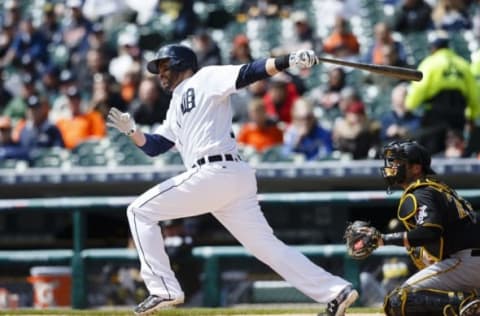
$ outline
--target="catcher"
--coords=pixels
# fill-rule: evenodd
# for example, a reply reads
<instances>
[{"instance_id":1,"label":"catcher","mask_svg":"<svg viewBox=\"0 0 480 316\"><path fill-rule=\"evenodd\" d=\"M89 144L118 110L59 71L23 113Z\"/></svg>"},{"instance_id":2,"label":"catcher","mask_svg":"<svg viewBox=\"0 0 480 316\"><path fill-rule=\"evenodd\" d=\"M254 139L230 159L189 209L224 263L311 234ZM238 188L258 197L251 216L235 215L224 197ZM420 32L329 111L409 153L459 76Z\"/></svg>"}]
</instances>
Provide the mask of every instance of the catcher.
<instances>
[{"instance_id":1,"label":"catcher","mask_svg":"<svg viewBox=\"0 0 480 316\"><path fill-rule=\"evenodd\" d=\"M378 246L393 245L405 247L419 271L406 280L402 285L387 294L384 303L384 312L390 316L433 316L438 315L451 316L465 316L480 315L480 300L477 290L480 286L480 224L477 220L477 215L470 204L447 185L435 179L435 172L430 168L431 158L426 149L415 141L392 142L384 147L384 167L380 169L388 185L387 193L391 193L391 187L397 185L404 189L398 208L398 217L405 227L405 231L387 234L382 234L366 222L356 221L347 227L345 237L349 253L353 258L360 259L368 257Z\"/></svg>"}]
</instances>

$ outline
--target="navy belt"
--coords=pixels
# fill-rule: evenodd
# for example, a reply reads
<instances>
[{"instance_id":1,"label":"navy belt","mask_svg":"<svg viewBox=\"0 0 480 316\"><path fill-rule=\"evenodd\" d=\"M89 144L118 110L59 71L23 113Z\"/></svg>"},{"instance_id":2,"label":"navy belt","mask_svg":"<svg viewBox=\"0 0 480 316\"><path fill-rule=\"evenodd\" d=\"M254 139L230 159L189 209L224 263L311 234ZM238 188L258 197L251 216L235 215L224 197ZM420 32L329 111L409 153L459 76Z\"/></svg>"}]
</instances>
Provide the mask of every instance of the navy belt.
<instances>
[{"instance_id":1,"label":"navy belt","mask_svg":"<svg viewBox=\"0 0 480 316\"><path fill-rule=\"evenodd\" d=\"M241 160L239 156L234 155L230 154L220 155L221 154L217 155L214 155L203 157L197 160L195 164L191 167L201 166L207 163L225 161L239 161Z\"/></svg>"}]
</instances>

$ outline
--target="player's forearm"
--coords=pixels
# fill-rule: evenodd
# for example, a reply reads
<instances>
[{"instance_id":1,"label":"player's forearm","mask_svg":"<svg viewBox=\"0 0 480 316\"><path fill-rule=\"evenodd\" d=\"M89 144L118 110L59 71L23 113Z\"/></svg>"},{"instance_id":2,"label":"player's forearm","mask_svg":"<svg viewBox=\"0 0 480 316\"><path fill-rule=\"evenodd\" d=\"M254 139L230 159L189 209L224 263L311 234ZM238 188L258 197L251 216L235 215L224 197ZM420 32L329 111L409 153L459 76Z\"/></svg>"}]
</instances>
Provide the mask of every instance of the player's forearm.
<instances>
[{"instance_id":1,"label":"player's forearm","mask_svg":"<svg viewBox=\"0 0 480 316\"><path fill-rule=\"evenodd\" d=\"M136 130L130 137L133 142L139 147L140 147L144 146L146 142L146 138L144 133L138 129L136 129Z\"/></svg>"},{"instance_id":2,"label":"player's forearm","mask_svg":"<svg viewBox=\"0 0 480 316\"><path fill-rule=\"evenodd\" d=\"M403 246L407 248L421 246L437 240L441 237L441 230L435 227L425 227L421 226L414 229L410 231L398 232L386 234L382 234L382 238L379 242L379 246L390 245Z\"/></svg>"},{"instance_id":3,"label":"player's forearm","mask_svg":"<svg viewBox=\"0 0 480 316\"><path fill-rule=\"evenodd\" d=\"M137 130L131 137L140 149L148 155L153 157L163 153L167 151L173 147L174 143L169 140L161 135L155 134L142 133ZM133 137L137 138L140 144L142 141L142 136L143 134L143 145L138 145L136 141ZM135 136L138 132L142 135Z\"/></svg>"},{"instance_id":4,"label":"player's forearm","mask_svg":"<svg viewBox=\"0 0 480 316\"><path fill-rule=\"evenodd\" d=\"M382 238L379 241L379 246L388 245L402 246L407 248L411 247L410 246L408 239L407 232L395 232L397 233L382 234Z\"/></svg>"}]
</instances>

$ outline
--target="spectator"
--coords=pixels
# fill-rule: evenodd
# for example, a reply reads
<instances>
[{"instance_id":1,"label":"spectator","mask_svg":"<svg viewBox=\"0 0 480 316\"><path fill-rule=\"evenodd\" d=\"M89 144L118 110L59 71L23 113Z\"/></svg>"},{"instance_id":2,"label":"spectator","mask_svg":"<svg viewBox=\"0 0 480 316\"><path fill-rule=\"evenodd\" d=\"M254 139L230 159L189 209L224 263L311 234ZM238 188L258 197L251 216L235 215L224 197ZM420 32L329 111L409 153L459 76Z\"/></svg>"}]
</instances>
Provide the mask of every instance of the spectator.
<instances>
[{"instance_id":1,"label":"spectator","mask_svg":"<svg viewBox=\"0 0 480 316\"><path fill-rule=\"evenodd\" d=\"M464 1L460 0L438 0L436 4L433 9L432 16L433 23L436 29L442 29L446 31L458 31L472 28L472 22L468 14L467 7Z\"/></svg>"},{"instance_id":2,"label":"spectator","mask_svg":"<svg viewBox=\"0 0 480 316\"><path fill-rule=\"evenodd\" d=\"M95 75L105 76L109 75L108 68L108 61L104 51L100 49L95 49L91 48L93 49L89 49L86 55L86 59L81 68L76 72L78 80L77 83L78 88L82 91L86 91L90 94L93 89Z\"/></svg>"},{"instance_id":3,"label":"spectator","mask_svg":"<svg viewBox=\"0 0 480 316\"><path fill-rule=\"evenodd\" d=\"M364 104L359 93L354 87L350 86L345 86L340 92L340 96L339 107L341 115L345 115L344 114L349 106L354 103L360 103Z\"/></svg>"},{"instance_id":4,"label":"spectator","mask_svg":"<svg viewBox=\"0 0 480 316\"><path fill-rule=\"evenodd\" d=\"M5 88L4 84L4 80L5 74L1 68L0 69L0 113L4 113L3 112L6 106L12 98L12 94Z\"/></svg>"},{"instance_id":5,"label":"spectator","mask_svg":"<svg viewBox=\"0 0 480 316\"><path fill-rule=\"evenodd\" d=\"M380 52L383 56L381 64L390 66L403 67L408 67L404 60L401 60L398 55L398 52L394 44L386 44L381 47ZM391 89L402 81L401 79L370 73L365 78L365 82L377 86L380 91L391 91Z\"/></svg>"},{"instance_id":6,"label":"spectator","mask_svg":"<svg viewBox=\"0 0 480 316\"><path fill-rule=\"evenodd\" d=\"M446 129L456 129L460 131L470 131L473 126L473 122L480 113L475 79L470 69L469 63L450 49L448 35L443 33L439 33L431 38L430 47L431 53L420 64L418 69L423 72L423 80L412 84L406 99L407 110L413 110L424 104L428 104L422 116L423 139L419 141L432 153L437 153L444 150Z\"/></svg>"},{"instance_id":7,"label":"spectator","mask_svg":"<svg viewBox=\"0 0 480 316\"><path fill-rule=\"evenodd\" d=\"M20 95L13 98L7 105L3 113L5 115L11 118L15 123L20 120L26 118L26 111L27 107L26 100L32 95L36 94L35 83L34 77L30 74L26 74L21 77L22 82L22 86Z\"/></svg>"},{"instance_id":8,"label":"spectator","mask_svg":"<svg viewBox=\"0 0 480 316\"><path fill-rule=\"evenodd\" d=\"M43 35L48 43L53 43L51 44L57 45L61 43L63 35L62 33L61 24L58 20L57 15L55 11L55 6L52 2L48 2L44 4L43 9L42 23L39 30Z\"/></svg>"},{"instance_id":9,"label":"spectator","mask_svg":"<svg viewBox=\"0 0 480 316\"><path fill-rule=\"evenodd\" d=\"M432 10L429 4L424 1L426 0L402 0L395 8L393 20L393 24L392 29L401 33L406 33L419 32L424 31L432 27L432 23L431 14Z\"/></svg>"},{"instance_id":10,"label":"spectator","mask_svg":"<svg viewBox=\"0 0 480 316\"><path fill-rule=\"evenodd\" d=\"M193 8L194 0L175 0L171 1L160 1L160 9L168 15L173 18L173 40L176 41L183 40L189 35L193 34L199 23L198 17Z\"/></svg>"},{"instance_id":11,"label":"spectator","mask_svg":"<svg viewBox=\"0 0 480 316\"><path fill-rule=\"evenodd\" d=\"M72 72L67 69L65 69L60 72L59 79L59 94L54 100L51 107L50 115L50 119L54 122L58 121L61 118L68 118L71 114L68 103L67 90L72 87L76 88L76 78Z\"/></svg>"},{"instance_id":12,"label":"spectator","mask_svg":"<svg viewBox=\"0 0 480 316\"><path fill-rule=\"evenodd\" d=\"M349 104L345 111L344 116L337 119L334 124L332 132L332 136L334 147L342 153L349 154L354 159L375 158L376 152L370 152L378 146L378 135L379 127L377 122L369 120L366 114L364 104L358 101Z\"/></svg>"},{"instance_id":13,"label":"spectator","mask_svg":"<svg viewBox=\"0 0 480 316\"><path fill-rule=\"evenodd\" d=\"M332 32L323 42L323 51L336 57L353 57L359 54L360 46L358 41L355 35L350 31L348 21L343 18L342 16L338 15L335 20L335 24Z\"/></svg>"},{"instance_id":14,"label":"spectator","mask_svg":"<svg viewBox=\"0 0 480 316\"><path fill-rule=\"evenodd\" d=\"M433 157L441 158L456 159L469 157L469 152L468 154L467 145L463 133L457 130L448 130L446 134L445 145L445 150Z\"/></svg>"},{"instance_id":15,"label":"spectator","mask_svg":"<svg viewBox=\"0 0 480 316\"><path fill-rule=\"evenodd\" d=\"M117 54L117 53L107 40L102 22L97 22L92 25L92 31L88 37L88 44L90 49L97 49L102 51L108 61L112 60Z\"/></svg>"},{"instance_id":16,"label":"spectator","mask_svg":"<svg viewBox=\"0 0 480 316\"><path fill-rule=\"evenodd\" d=\"M125 74L122 81L120 83L120 93L123 100L126 104L130 104L138 95L138 91L142 78L142 71L141 66L137 63L133 63L131 67Z\"/></svg>"},{"instance_id":17,"label":"spectator","mask_svg":"<svg viewBox=\"0 0 480 316\"><path fill-rule=\"evenodd\" d=\"M4 25L8 25L12 27L13 31L13 36L14 38L19 27L22 16L21 8L20 5L19 0L6 0L3 5L4 5L4 11L0 13L2 13L1 20L2 20Z\"/></svg>"},{"instance_id":18,"label":"spectator","mask_svg":"<svg viewBox=\"0 0 480 316\"><path fill-rule=\"evenodd\" d=\"M257 18L264 17L273 18L277 17L281 14L282 10L282 1L268 0L260 0L256 1L254 0L252 1L245 1L242 6L242 10L246 11L249 17L253 18Z\"/></svg>"},{"instance_id":19,"label":"spectator","mask_svg":"<svg viewBox=\"0 0 480 316\"><path fill-rule=\"evenodd\" d=\"M197 54L198 64L199 68L206 66L217 65L222 65L222 59L220 50L218 46L207 31L208 30L199 30L192 38L192 50Z\"/></svg>"},{"instance_id":20,"label":"spectator","mask_svg":"<svg viewBox=\"0 0 480 316\"><path fill-rule=\"evenodd\" d=\"M8 21L2 21L0 32L0 62L2 62L11 46L15 37L15 31L14 24Z\"/></svg>"},{"instance_id":21,"label":"spectator","mask_svg":"<svg viewBox=\"0 0 480 316\"><path fill-rule=\"evenodd\" d=\"M17 159L28 160L28 152L17 143L13 141L12 136L12 127L10 118L6 116L0 116L0 160L11 159Z\"/></svg>"},{"instance_id":22,"label":"spectator","mask_svg":"<svg viewBox=\"0 0 480 316\"><path fill-rule=\"evenodd\" d=\"M267 110L267 114L279 121L286 123L291 123L291 111L293 103L298 97L298 93L294 84L287 75L281 73L271 77L269 84L268 89L263 98Z\"/></svg>"},{"instance_id":23,"label":"spectator","mask_svg":"<svg viewBox=\"0 0 480 316\"><path fill-rule=\"evenodd\" d=\"M261 152L271 147L282 144L283 140L283 133L277 125L275 121L271 120L267 115L263 100L259 98L256 98L251 100L248 106L248 112L250 121L244 124L240 130L237 139L241 145L253 147L256 151Z\"/></svg>"},{"instance_id":24,"label":"spectator","mask_svg":"<svg viewBox=\"0 0 480 316\"><path fill-rule=\"evenodd\" d=\"M404 140L411 139L418 131L420 127L420 118L406 109L405 100L407 93L407 84L401 83L392 90L391 97L391 111L388 112L381 117L381 139L384 144L390 143L391 141L398 140Z\"/></svg>"},{"instance_id":25,"label":"spectator","mask_svg":"<svg viewBox=\"0 0 480 316\"><path fill-rule=\"evenodd\" d=\"M245 123L249 121L248 110L246 104L249 104L253 98L263 98L266 93L268 88L268 84L267 80L260 80L251 84L245 89L241 89L236 93L230 96L231 105L232 109L232 121L236 123Z\"/></svg>"},{"instance_id":26,"label":"spectator","mask_svg":"<svg viewBox=\"0 0 480 316\"><path fill-rule=\"evenodd\" d=\"M310 49L316 51L322 51L322 44L321 39L315 36L314 29L308 19L306 11L297 11L292 13L291 17L290 17L294 25L294 37L292 42L287 44L289 50L304 49Z\"/></svg>"},{"instance_id":27,"label":"spectator","mask_svg":"<svg viewBox=\"0 0 480 316\"><path fill-rule=\"evenodd\" d=\"M48 120L48 117L50 108L48 100L46 97L39 97L34 95L27 98L27 103L28 107L26 123L20 132L19 140L19 144L28 151L30 151L36 148L61 147L64 147L62 136L57 127Z\"/></svg>"},{"instance_id":28,"label":"spectator","mask_svg":"<svg viewBox=\"0 0 480 316\"><path fill-rule=\"evenodd\" d=\"M105 120L111 107L115 107L122 111L127 111L127 105L124 101L121 96L118 92L114 90L114 79L107 73L96 73L93 77L94 85L93 83L92 95L89 106L89 110L99 112Z\"/></svg>"},{"instance_id":29,"label":"spectator","mask_svg":"<svg viewBox=\"0 0 480 316\"><path fill-rule=\"evenodd\" d=\"M46 95L50 104L56 100L60 94L60 72L59 68L54 65L48 65L44 70L41 77L42 89L42 94Z\"/></svg>"},{"instance_id":30,"label":"spectator","mask_svg":"<svg viewBox=\"0 0 480 316\"><path fill-rule=\"evenodd\" d=\"M71 149L78 145L80 143L91 138L103 138L106 134L106 129L105 122L101 114L96 111L90 111L85 114L82 110L82 100L79 92L76 87L71 87L67 90L68 102L71 113L69 118L62 118L56 122L56 124L62 135L66 148Z\"/></svg>"},{"instance_id":31,"label":"spectator","mask_svg":"<svg viewBox=\"0 0 480 316\"><path fill-rule=\"evenodd\" d=\"M138 45L139 37L135 28L131 27L126 29L126 30L119 34L117 41L117 46L118 56L112 59L109 64L109 73L115 78L117 82L122 82L126 73L131 69L132 65L136 63L141 64L141 51Z\"/></svg>"},{"instance_id":32,"label":"spectator","mask_svg":"<svg viewBox=\"0 0 480 316\"><path fill-rule=\"evenodd\" d=\"M339 15L343 16L345 19L349 19L355 16L357 16L362 8L362 4L357 0L322 0L320 1L312 1L313 8L316 12L315 11L316 15L319 19L321 17L322 24L325 29L330 29L334 26L336 17Z\"/></svg>"},{"instance_id":33,"label":"spectator","mask_svg":"<svg viewBox=\"0 0 480 316\"><path fill-rule=\"evenodd\" d=\"M322 116L330 120L333 120L340 115L339 103L341 98L341 91L346 85L346 74L343 68L339 67L334 67L328 71L328 80L325 86L321 86L313 89L310 93L309 98L313 103L320 114Z\"/></svg>"},{"instance_id":34,"label":"spectator","mask_svg":"<svg viewBox=\"0 0 480 316\"><path fill-rule=\"evenodd\" d=\"M391 59L386 58L385 50L385 46L389 47L394 51L397 61L393 61L397 64L406 64L406 53L403 44L393 39L389 26L384 22L378 22L374 27L374 40L373 44L369 48L365 57L365 62L369 63L391 65L392 61Z\"/></svg>"},{"instance_id":35,"label":"spectator","mask_svg":"<svg viewBox=\"0 0 480 316\"><path fill-rule=\"evenodd\" d=\"M82 14L82 0L66 0L66 6L68 10L62 31L63 37L63 41L69 52L70 59L69 61L71 66L79 66L80 62L84 59L89 47L88 42L88 36L92 29L92 23Z\"/></svg>"},{"instance_id":36,"label":"spectator","mask_svg":"<svg viewBox=\"0 0 480 316\"><path fill-rule=\"evenodd\" d=\"M235 36L232 44L232 48L230 54L230 64L245 64L254 60L252 56L248 37L244 34L239 34Z\"/></svg>"},{"instance_id":37,"label":"spectator","mask_svg":"<svg viewBox=\"0 0 480 316\"><path fill-rule=\"evenodd\" d=\"M36 29L33 24L33 18L29 16L23 19L20 25L20 29L14 39L12 44L4 57L0 61L0 66L6 66L12 63L19 65L24 56L29 57L35 65L38 63L44 65L48 63L47 41L43 34Z\"/></svg>"},{"instance_id":38,"label":"spectator","mask_svg":"<svg viewBox=\"0 0 480 316\"><path fill-rule=\"evenodd\" d=\"M284 136L284 145L285 153L289 154L296 153L303 154L307 160L321 159L328 158L331 154L333 150L331 133L318 124L313 112L313 105L304 98L300 98L296 100L292 109L292 123L287 129Z\"/></svg>"},{"instance_id":39,"label":"spectator","mask_svg":"<svg viewBox=\"0 0 480 316\"><path fill-rule=\"evenodd\" d=\"M130 106L130 110L136 122L141 125L147 125L152 126L156 124L162 123L165 118L170 98L158 85L155 78L144 78L140 84L138 99L134 100Z\"/></svg>"}]
</instances>

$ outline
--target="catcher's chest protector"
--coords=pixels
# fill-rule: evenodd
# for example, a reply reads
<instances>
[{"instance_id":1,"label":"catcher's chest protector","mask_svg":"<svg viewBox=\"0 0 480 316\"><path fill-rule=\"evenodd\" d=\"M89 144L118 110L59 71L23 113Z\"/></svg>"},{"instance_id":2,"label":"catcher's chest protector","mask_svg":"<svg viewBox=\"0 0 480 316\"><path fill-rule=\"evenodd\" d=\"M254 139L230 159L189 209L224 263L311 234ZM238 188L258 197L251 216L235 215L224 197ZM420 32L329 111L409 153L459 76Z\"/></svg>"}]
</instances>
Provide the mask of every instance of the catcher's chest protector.
<instances>
[{"instance_id":1,"label":"catcher's chest protector","mask_svg":"<svg viewBox=\"0 0 480 316\"><path fill-rule=\"evenodd\" d=\"M460 220L469 217L474 221L475 214L470 203L462 198L452 189L446 185L433 179L425 179L416 181L407 188L401 197L397 215L405 226L407 230L411 230L420 225L441 227L444 232L450 227L444 227L444 225L451 225ZM441 260L450 253L445 254L444 239L442 235L437 241L418 247L407 249L411 257L417 268L422 269L426 266ZM428 201L436 201L432 196L441 194L441 198L444 203L440 205L430 202L431 205L418 205L417 197L415 193L418 190L423 190L422 195L429 195ZM438 217L444 219L443 221L434 223L422 222L427 215L425 209L428 208L428 212L438 213Z\"/></svg>"}]
</instances>

